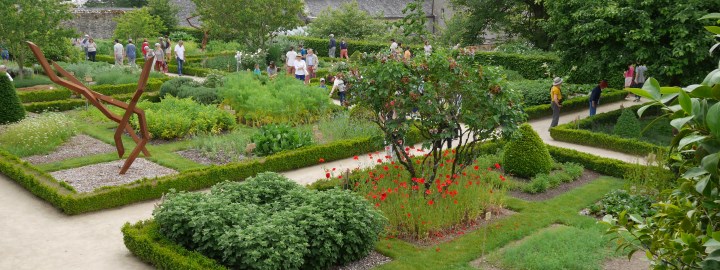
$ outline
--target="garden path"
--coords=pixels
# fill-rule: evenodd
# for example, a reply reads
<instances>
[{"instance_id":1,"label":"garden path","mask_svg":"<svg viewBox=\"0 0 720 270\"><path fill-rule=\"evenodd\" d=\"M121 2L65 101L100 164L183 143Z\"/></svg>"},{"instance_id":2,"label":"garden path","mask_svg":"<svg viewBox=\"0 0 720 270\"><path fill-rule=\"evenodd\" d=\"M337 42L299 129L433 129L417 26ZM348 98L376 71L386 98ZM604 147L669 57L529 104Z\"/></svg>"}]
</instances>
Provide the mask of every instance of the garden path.
<instances>
[{"instance_id":1,"label":"garden path","mask_svg":"<svg viewBox=\"0 0 720 270\"><path fill-rule=\"evenodd\" d=\"M194 80L195 82L202 83L206 80L205 79L204 77L198 77L187 75L182 75L182 77L190 78ZM166 73L167 76L175 78L176 77L181 77L177 74L173 73Z\"/></svg>"},{"instance_id":2,"label":"garden path","mask_svg":"<svg viewBox=\"0 0 720 270\"><path fill-rule=\"evenodd\" d=\"M124 246L120 229L125 222L134 222L150 218L154 206L159 200L154 200L112 209L73 216L67 216L13 182L0 173L0 259L0 269L153 269L150 265L144 263L132 255ZM317 165L283 173L288 177L299 183L306 184L324 176L326 169L336 168L335 174L344 168L374 165L377 158L382 158L385 154L372 156L364 155L357 160L351 158ZM556 142L551 139L547 130L550 120L544 118L529 122L533 127L548 144L571 148L581 151L607 157L630 161L638 160L639 157L594 148ZM626 101L602 105L597 112L604 112L618 109L623 103L627 108L632 102ZM587 116L587 111L562 114L561 122L568 122L578 116L583 117Z\"/></svg>"}]
</instances>

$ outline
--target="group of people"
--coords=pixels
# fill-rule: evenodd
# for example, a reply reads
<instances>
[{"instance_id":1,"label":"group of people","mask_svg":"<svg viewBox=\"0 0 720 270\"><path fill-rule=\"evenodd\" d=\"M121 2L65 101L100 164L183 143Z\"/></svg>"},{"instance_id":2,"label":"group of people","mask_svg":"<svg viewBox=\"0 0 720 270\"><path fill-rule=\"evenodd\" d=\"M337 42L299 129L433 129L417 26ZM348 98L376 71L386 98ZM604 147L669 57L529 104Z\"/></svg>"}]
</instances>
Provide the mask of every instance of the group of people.
<instances>
[{"instance_id":1,"label":"group of people","mask_svg":"<svg viewBox=\"0 0 720 270\"><path fill-rule=\"evenodd\" d=\"M643 64L638 64L637 66L634 64L630 64L624 74L625 81L624 88L642 88L645 82L646 78L647 67ZM639 102L641 97L635 94L634 102Z\"/></svg>"},{"instance_id":2,"label":"group of people","mask_svg":"<svg viewBox=\"0 0 720 270\"><path fill-rule=\"evenodd\" d=\"M336 51L338 45L334 36L334 34L330 34L329 37L328 53L329 57L334 58L335 58L336 53L335 55ZM339 43L340 51L340 59L344 58L349 61L348 50L348 44L344 38L342 38L340 44Z\"/></svg>"},{"instance_id":3,"label":"group of people","mask_svg":"<svg viewBox=\"0 0 720 270\"><path fill-rule=\"evenodd\" d=\"M141 48L142 57L146 60L154 57L153 70L160 72L168 72L168 60L174 57L177 62L178 75L182 76L182 72L185 59L185 49L183 41L179 41L171 51L171 41L168 36L159 38L152 48L147 39L144 39ZM124 65L126 58L128 65L136 68L137 48L132 39L128 39L127 44L123 45L118 38L114 40L113 53L116 66ZM95 63L98 47L93 38L86 34L82 39L72 39L73 45L83 48L85 55L85 59Z\"/></svg>"},{"instance_id":4,"label":"group of people","mask_svg":"<svg viewBox=\"0 0 720 270\"><path fill-rule=\"evenodd\" d=\"M305 49L302 44L298 46L298 52L292 45L286 54L286 70L288 75L294 75L299 80L304 81L307 85L311 79L316 77L316 73L319 63L319 57L315 54L313 49ZM272 74L268 69L268 75ZM272 75L276 75L276 69ZM272 63L274 67L274 63Z\"/></svg>"}]
</instances>

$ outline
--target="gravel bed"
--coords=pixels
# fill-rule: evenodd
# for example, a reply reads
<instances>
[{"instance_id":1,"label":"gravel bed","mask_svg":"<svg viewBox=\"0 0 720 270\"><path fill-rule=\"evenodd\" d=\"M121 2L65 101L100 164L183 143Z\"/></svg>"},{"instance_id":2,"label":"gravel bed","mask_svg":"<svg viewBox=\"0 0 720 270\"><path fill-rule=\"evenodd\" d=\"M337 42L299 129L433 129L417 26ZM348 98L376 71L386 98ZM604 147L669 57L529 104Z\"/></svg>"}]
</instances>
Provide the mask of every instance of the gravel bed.
<instances>
[{"instance_id":1,"label":"gravel bed","mask_svg":"<svg viewBox=\"0 0 720 270\"><path fill-rule=\"evenodd\" d=\"M81 134L73 137L59 147L53 152L49 154L32 156L25 158L26 161L35 164L42 164L55 162L67 159L92 155L112 152L116 150L114 146L105 143L87 135Z\"/></svg>"},{"instance_id":2,"label":"gravel bed","mask_svg":"<svg viewBox=\"0 0 720 270\"><path fill-rule=\"evenodd\" d=\"M49 173L56 179L68 183L79 192L90 192L97 188L107 186L116 186L130 183L143 178L154 178L176 173L176 171L159 165L139 157L134 162L128 171L123 175L118 174L125 161L124 159L105 163L96 164Z\"/></svg>"},{"instance_id":3,"label":"gravel bed","mask_svg":"<svg viewBox=\"0 0 720 270\"><path fill-rule=\"evenodd\" d=\"M391 261L391 259L375 251L371 251L369 255L362 259L358 261L356 261L344 266L331 268L334 270L368 270L381 265L387 263Z\"/></svg>"},{"instance_id":4,"label":"gravel bed","mask_svg":"<svg viewBox=\"0 0 720 270\"><path fill-rule=\"evenodd\" d=\"M247 157L243 155L239 155L235 158L233 158L234 155L225 153L221 151L215 156L209 156L201 151L194 149L189 149L176 152L179 155L183 157L191 160L197 163L205 165L224 165L233 162L244 161Z\"/></svg>"}]
</instances>

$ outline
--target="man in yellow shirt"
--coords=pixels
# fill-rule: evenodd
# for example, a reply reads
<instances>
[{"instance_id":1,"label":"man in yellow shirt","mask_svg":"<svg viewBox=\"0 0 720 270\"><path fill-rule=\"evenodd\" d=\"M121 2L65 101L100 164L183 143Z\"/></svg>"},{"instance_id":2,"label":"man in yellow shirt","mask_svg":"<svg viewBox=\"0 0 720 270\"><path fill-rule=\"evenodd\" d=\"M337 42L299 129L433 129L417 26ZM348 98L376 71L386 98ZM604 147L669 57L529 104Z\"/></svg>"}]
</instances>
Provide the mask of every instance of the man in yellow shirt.
<instances>
[{"instance_id":1,"label":"man in yellow shirt","mask_svg":"<svg viewBox=\"0 0 720 270\"><path fill-rule=\"evenodd\" d=\"M552 117L552 121L550 126L551 128L557 126L559 121L560 111L562 99L561 87L563 79L557 76L553 81L553 85L550 92L551 96L551 107L553 112Z\"/></svg>"}]
</instances>

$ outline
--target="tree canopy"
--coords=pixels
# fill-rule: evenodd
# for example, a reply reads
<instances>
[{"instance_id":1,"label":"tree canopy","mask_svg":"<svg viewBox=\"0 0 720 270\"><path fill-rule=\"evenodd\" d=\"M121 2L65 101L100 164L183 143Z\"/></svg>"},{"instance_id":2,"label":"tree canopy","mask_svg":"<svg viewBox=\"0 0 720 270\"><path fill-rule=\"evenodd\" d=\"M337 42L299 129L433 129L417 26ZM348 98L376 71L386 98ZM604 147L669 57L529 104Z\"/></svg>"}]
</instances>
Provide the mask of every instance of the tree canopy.
<instances>
[{"instance_id":1,"label":"tree canopy","mask_svg":"<svg viewBox=\"0 0 720 270\"><path fill-rule=\"evenodd\" d=\"M353 1L342 4L339 9L333 9L329 7L321 12L308 26L308 33L312 36L324 38L332 34L352 39L365 39L381 30L385 27L383 23L376 18L372 17L369 13L359 8L357 1Z\"/></svg>"},{"instance_id":2,"label":"tree canopy","mask_svg":"<svg viewBox=\"0 0 720 270\"><path fill-rule=\"evenodd\" d=\"M118 23L114 32L114 38L123 40L130 38L140 41L143 38L153 38L159 36L162 31L166 30L162 20L159 17L151 15L148 8L140 8L142 9L133 10L113 19Z\"/></svg>"},{"instance_id":3,"label":"tree canopy","mask_svg":"<svg viewBox=\"0 0 720 270\"><path fill-rule=\"evenodd\" d=\"M178 23L177 15L180 9L179 7L171 2L171 0L148 0L149 14L157 17L161 19L165 28L169 31L176 28Z\"/></svg>"},{"instance_id":4,"label":"tree canopy","mask_svg":"<svg viewBox=\"0 0 720 270\"><path fill-rule=\"evenodd\" d=\"M213 36L238 40L250 46L259 47L263 45L276 30L291 29L301 24L299 17L303 12L304 2L300 0L193 0L197 7L197 12L202 18L202 22L211 32Z\"/></svg>"}]
</instances>

